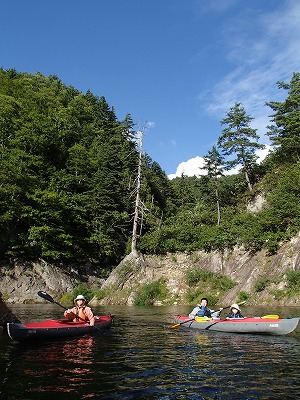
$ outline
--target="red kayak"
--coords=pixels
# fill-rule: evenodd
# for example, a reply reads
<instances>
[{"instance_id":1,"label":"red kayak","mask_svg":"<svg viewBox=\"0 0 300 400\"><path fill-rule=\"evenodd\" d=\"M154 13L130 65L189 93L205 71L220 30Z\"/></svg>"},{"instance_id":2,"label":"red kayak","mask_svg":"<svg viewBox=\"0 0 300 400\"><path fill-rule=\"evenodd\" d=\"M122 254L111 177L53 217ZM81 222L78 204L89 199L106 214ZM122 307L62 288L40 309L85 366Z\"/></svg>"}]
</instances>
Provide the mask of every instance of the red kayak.
<instances>
[{"instance_id":1,"label":"red kayak","mask_svg":"<svg viewBox=\"0 0 300 400\"><path fill-rule=\"evenodd\" d=\"M79 336L104 332L110 328L113 322L113 317L111 314L106 316L95 316L95 325L91 326L84 322L74 322L66 320L47 320L40 322L21 324L23 323L7 323L7 332L11 339L16 341L43 340Z\"/></svg>"}]
</instances>

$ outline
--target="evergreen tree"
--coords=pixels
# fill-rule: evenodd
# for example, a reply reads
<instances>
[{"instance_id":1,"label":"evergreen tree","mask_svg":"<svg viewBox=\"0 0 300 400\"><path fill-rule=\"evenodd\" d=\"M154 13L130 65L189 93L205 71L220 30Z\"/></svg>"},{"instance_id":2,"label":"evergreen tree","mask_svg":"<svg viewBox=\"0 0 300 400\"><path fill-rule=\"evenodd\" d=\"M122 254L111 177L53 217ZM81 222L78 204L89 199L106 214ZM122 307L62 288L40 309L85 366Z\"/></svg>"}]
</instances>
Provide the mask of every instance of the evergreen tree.
<instances>
[{"instance_id":1,"label":"evergreen tree","mask_svg":"<svg viewBox=\"0 0 300 400\"><path fill-rule=\"evenodd\" d=\"M267 103L275 113L271 116L273 124L268 126L269 130L268 134L272 143L276 148L275 153L280 161L284 160L291 162L295 162L300 160L300 73L294 73L289 84L282 82L277 83L279 89L283 89L288 91L288 95L283 102L271 102Z\"/></svg>"},{"instance_id":2,"label":"evergreen tree","mask_svg":"<svg viewBox=\"0 0 300 400\"><path fill-rule=\"evenodd\" d=\"M231 107L229 112L226 113L227 117L221 121L221 125L227 125L227 127L222 130L222 134L218 140L218 145L222 150L224 155L228 156L235 155L235 159L226 161L229 170L230 169L240 164L242 165L242 171L244 172L248 187L251 193L253 190L253 184L250 179L252 170L257 159L255 152L258 149L263 149L265 146L256 142L260 138L256 133L256 129L251 128L249 124L254 118L248 115L247 115L245 110L241 103L235 103L234 107Z\"/></svg>"},{"instance_id":3,"label":"evergreen tree","mask_svg":"<svg viewBox=\"0 0 300 400\"><path fill-rule=\"evenodd\" d=\"M122 123L118 121L112 107L108 105L104 97L98 97L89 92L85 95L71 87L67 87L55 76L46 77L39 73L33 75L0 69L0 218L2 229L0 233L0 247L1 255L7 254L34 258L43 257L54 260L83 261L89 259L99 262L112 263L124 256L127 241L131 232L130 217L134 208L128 198L129 181L134 174L138 158L136 149L131 137L132 120L129 114Z\"/></svg>"},{"instance_id":4,"label":"evergreen tree","mask_svg":"<svg viewBox=\"0 0 300 400\"><path fill-rule=\"evenodd\" d=\"M0 93L0 147L4 148L8 146L9 141L13 138L16 128L16 122L19 112L20 106L16 100L12 96L8 96Z\"/></svg>"},{"instance_id":5,"label":"evergreen tree","mask_svg":"<svg viewBox=\"0 0 300 400\"><path fill-rule=\"evenodd\" d=\"M213 188L215 200L217 208L217 216L218 214L217 225L221 224L220 223L221 216L220 209L219 184L219 179L223 174L223 170L224 160L222 156L215 145L214 145L204 158L204 166L201 168L206 170L212 186Z\"/></svg>"}]
</instances>

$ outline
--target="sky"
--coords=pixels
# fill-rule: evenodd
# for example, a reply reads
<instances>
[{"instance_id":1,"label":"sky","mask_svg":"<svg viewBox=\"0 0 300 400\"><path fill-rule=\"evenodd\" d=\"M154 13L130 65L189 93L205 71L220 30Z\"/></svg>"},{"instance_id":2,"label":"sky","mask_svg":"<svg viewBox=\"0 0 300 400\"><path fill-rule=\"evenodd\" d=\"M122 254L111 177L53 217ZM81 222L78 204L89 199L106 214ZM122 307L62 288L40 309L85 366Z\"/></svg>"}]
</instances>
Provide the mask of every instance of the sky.
<instances>
[{"instance_id":1,"label":"sky","mask_svg":"<svg viewBox=\"0 0 300 400\"><path fill-rule=\"evenodd\" d=\"M15 68L18 72L39 73L46 75L56 75L64 84L73 86L84 93L89 89L95 96L104 96L121 121L128 113L132 116L136 128L145 130L143 149L153 160L157 162L170 178L184 174L190 176L202 173L203 158L217 141L224 127L220 122L235 103L240 101L248 114L254 118L250 127L257 129L262 144L268 144L267 127L270 123L271 108L265 105L270 101L282 101L287 95L286 91L278 89L277 81L289 83L293 72L300 72L300 2L295 0L78 0L14 0L1 3L0 28L0 67L5 69ZM264 156L266 151L258 155Z\"/></svg>"}]
</instances>

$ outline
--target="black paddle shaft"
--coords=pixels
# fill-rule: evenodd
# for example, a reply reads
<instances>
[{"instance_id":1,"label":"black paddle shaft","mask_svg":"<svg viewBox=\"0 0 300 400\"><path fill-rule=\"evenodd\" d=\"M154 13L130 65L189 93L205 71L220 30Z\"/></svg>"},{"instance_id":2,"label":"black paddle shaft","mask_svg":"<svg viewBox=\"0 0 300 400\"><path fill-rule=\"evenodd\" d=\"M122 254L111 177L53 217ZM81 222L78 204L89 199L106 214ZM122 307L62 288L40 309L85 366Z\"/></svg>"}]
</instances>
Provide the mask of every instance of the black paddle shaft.
<instances>
[{"instance_id":1,"label":"black paddle shaft","mask_svg":"<svg viewBox=\"0 0 300 400\"><path fill-rule=\"evenodd\" d=\"M44 299L48 301L56 304L66 310L68 309L62 305L54 300L49 294L43 291L39 291L37 294Z\"/></svg>"}]
</instances>

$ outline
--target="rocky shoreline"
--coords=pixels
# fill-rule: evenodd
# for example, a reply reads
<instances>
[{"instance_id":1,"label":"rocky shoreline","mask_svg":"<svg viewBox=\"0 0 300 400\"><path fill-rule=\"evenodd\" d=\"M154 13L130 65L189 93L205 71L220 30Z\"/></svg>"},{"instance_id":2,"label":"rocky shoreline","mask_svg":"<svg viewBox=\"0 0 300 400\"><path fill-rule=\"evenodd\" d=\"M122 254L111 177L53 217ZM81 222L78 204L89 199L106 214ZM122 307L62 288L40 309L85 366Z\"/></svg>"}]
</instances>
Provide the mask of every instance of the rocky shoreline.
<instances>
[{"instance_id":1,"label":"rocky shoreline","mask_svg":"<svg viewBox=\"0 0 300 400\"><path fill-rule=\"evenodd\" d=\"M131 255L126 257L112 272L106 280L97 277L88 266L68 267L49 264L43 260L30 263L23 263L16 260L10 265L1 264L0 283L2 297L5 302L18 304L42 302L37 295L38 290L44 290L56 298L60 298L65 293L72 292L73 287L82 282L91 287L107 291L107 296L100 300L93 299L94 304L112 304L132 305L137 291L144 285L163 277L166 281L167 288L172 299L176 299L176 304L185 304L185 298L188 288L184 281L185 272L190 269L206 269L232 278L237 284L234 288L227 292L221 300L227 303L235 301L239 292L244 291L251 294L251 305L263 305L274 304L291 306L300 305L300 294L291 298L276 300L270 293L277 289L284 290L286 286L283 273L288 270L300 270L300 234L289 242L282 245L276 255L269 255L263 251L251 254L238 247L224 252L213 252L209 253L201 252L168 254L164 256L141 256L136 258ZM264 276L281 277L281 281L270 286L267 291L263 291L255 295L254 286L258 278Z\"/></svg>"}]
</instances>

